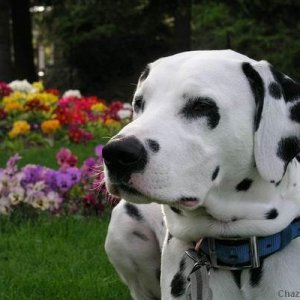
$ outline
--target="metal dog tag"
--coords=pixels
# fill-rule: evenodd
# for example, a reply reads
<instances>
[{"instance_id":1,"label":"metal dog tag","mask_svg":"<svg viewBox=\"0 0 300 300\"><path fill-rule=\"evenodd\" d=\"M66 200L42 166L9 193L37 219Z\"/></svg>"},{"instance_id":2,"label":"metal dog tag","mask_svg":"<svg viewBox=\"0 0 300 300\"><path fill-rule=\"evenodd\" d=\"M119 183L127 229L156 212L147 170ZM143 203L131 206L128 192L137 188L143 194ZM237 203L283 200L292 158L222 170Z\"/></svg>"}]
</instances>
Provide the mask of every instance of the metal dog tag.
<instances>
[{"instance_id":1,"label":"metal dog tag","mask_svg":"<svg viewBox=\"0 0 300 300\"><path fill-rule=\"evenodd\" d=\"M210 264L205 256L199 256L195 251L190 249L190 250L186 251L187 256L195 262L193 269L188 278L189 282L188 286L187 286L185 295L187 300L212 300L212 292L209 286L209 270Z\"/></svg>"}]
</instances>

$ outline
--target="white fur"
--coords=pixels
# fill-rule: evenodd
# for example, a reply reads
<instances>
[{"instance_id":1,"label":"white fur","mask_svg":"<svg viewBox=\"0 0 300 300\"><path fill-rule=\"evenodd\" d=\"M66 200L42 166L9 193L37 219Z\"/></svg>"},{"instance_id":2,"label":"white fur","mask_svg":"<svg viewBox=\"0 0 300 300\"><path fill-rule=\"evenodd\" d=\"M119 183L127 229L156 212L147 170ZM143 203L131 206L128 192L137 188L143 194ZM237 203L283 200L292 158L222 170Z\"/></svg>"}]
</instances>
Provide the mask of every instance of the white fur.
<instances>
[{"instance_id":1,"label":"white fur","mask_svg":"<svg viewBox=\"0 0 300 300\"><path fill-rule=\"evenodd\" d=\"M283 99L278 100L270 99L267 89L268 82L274 81L267 62L257 62L245 56L229 50L221 51L199 51L187 52L160 59L150 65L150 72L148 78L138 84L134 97L142 95L145 100L145 112L134 114L134 121L121 130L120 134L126 136L133 135L145 145L148 138L159 142L160 149L157 153L149 154L149 160L143 173L133 173L129 183L144 196L137 196L118 189L118 184L111 181L107 169L105 172L107 185L111 192L120 195L130 202L139 203L155 202L163 205L163 211L168 231L175 237L168 242L166 237L162 255L162 275L161 284L163 300L184 299L184 296L173 298L169 288L186 248L202 237L247 236L264 236L276 233L284 229L296 217L300 215L300 174L299 163L294 159L283 173L283 163L276 155L277 144L281 137L292 135L299 136L299 123L292 122L288 117L289 104L285 103ZM213 291L213 299L221 300L234 299L252 300L257 299L281 299L278 295L279 290L300 290L300 242L298 238L282 251L273 255L265 260L262 279L257 287L251 287L249 283L249 270L243 270L241 278L241 290L238 289L230 272L221 270L211 274L210 284ZM216 102L221 117L218 126L212 129L207 126L206 116L195 120L186 120L178 115L188 97L209 97ZM265 98L261 124L257 132L254 131L255 100L248 81L241 68L242 62L249 62L262 78L265 85ZM251 178L253 183L249 191L236 191L236 185L245 178ZM180 201L181 197L199 198L197 207L187 208ZM277 209L279 216L274 219L266 219L266 213L272 209ZM116 224L110 226L108 239L117 234ZM212 175L217 165L221 168L216 180L212 180ZM179 216L170 209L170 205L182 210L183 216ZM112 249L106 249L110 257L117 257L110 251L117 251L115 245ZM121 213L120 217L126 225L128 221ZM276 187L270 180L281 181ZM186 266L186 277L192 266ZM116 269L122 263L119 259L115 265ZM143 205L143 212L148 209ZM154 235L161 237L161 232ZM136 297L134 299L149 299ZM142 226L136 222L135 226Z\"/></svg>"}]
</instances>

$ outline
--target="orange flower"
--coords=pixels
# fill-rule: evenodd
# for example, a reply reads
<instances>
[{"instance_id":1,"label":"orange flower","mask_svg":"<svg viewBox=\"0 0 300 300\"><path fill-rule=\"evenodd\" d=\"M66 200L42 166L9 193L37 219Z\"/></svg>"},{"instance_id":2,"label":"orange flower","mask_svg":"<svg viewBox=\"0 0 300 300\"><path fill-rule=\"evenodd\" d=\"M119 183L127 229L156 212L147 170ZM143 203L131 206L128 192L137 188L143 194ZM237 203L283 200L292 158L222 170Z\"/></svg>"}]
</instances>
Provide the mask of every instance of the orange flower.
<instances>
[{"instance_id":1,"label":"orange flower","mask_svg":"<svg viewBox=\"0 0 300 300\"><path fill-rule=\"evenodd\" d=\"M48 134L53 134L56 130L60 128L60 124L59 120L55 119L51 120L47 120L43 122L42 121L41 128L43 133Z\"/></svg>"},{"instance_id":2,"label":"orange flower","mask_svg":"<svg viewBox=\"0 0 300 300\"><path fill-rule=\"evenodd\" d=\"M8 134L10 138L14 138L20 135L25 135L29 133L30 131L30 126L28 122L27 121L19 120L14 122L13 127L9 132Z\"/></svg>"},{"instance_id":3,"label":"orange flower","mask_svg":"<svg viewBox=\"0 0 300 300\"><path fill-rule=\"evenodd\" d=\"M104 124L109 127L113 127L116 128L120 126L120 122L110 118L109 118L105 120Z\"/></svg>"}]
</instances>

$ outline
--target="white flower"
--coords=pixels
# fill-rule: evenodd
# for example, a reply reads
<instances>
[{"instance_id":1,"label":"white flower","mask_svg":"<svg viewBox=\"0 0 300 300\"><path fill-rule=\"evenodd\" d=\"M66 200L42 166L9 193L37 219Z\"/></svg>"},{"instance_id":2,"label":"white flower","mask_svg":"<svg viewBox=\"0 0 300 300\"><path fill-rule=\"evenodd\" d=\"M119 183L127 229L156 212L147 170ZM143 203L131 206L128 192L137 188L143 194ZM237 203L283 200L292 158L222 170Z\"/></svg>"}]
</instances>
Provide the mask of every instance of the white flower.
<instances>
[{"instance_id":1,"label":"white flower","mask_svg":"<svg viewBox=\"0 0 300 300\"><path fill-rule=\"evenodd\" d=\"M19 186L15 188L9 193L8 197L12 205L16 205L23 201L24 199L24 193L25 195L24 189L20 186Z\"/></svg>"},{"instance_id":2,"label":"white flower","mask_svg":"<svg viewBox=\"0 0 300 300\"><path fill-rule=\"evenodd\" d=\"M26 93L30 93L34 92L34 88L32 86L28 81L24 79L25 80L18 80L12 81L12 82L8 84L10 88L14 91L17 91Z\"/></svg>"},{"instance_id":3,"label":"white flower","mask_svg":"<svg viewBox=\"0 0 300 300\"><path fill-rule=\"evenodd\" d=\"M132 110L132 105L129 103L124 103L123 105L123 109Z\"/></svg>"},{"instance_id":4,"label":"white flower","mask_svg":"<svg viewBox=\"0 0 300 300\"><path fill-rule=\"evenodd\" d=\"M0 215L3 214L7 215L8 213L9 215L10 209L10 202L8 198L6 197L1 197L0 200Z\"/></svg>"},{"instance_id":5,"label":"white flower","mask_svg":"<svg viewBox=\"0 0 300 300\"><path fill-rule=\"evenodd\" d=\"M45 210L49 209L50 204L46 196L44 195L40 195L38 198L38 196L33 199L31 203L31 204L34 208L38 208L44 211Z\"/></svg>"},{"instance_id":6,"label":"white flower","mask_svg":"<svg viewBox=\"0 0 300 300\"><path fill-rule=\"evenodd\" d=\"M82 96L79 90L68 90L63 94L62 98L70 97L74 97L81 98Z\"/></svg>"},{"instance_id":7,"label":"white flower","mask_svg":"<svg viewBox=\"0 0 300 300\"><path fill-rule=\"evenodd\" d=\"M132 114L131 110L126 109L122 109L117 112L118 117L122 120L122 119L131 118Z\"/></svg>"},{"instance_id":8,"label":"white flower","mask_svg":"<svg viewBox=\"0 0 300 300\"><path fill-rule=\"evenodd\" d=\"M55 191L50 191L47 195L47 197L50 209L58 209L62 201L62 200L58 193L54 192Z\"/></svg>"}]
</instances>

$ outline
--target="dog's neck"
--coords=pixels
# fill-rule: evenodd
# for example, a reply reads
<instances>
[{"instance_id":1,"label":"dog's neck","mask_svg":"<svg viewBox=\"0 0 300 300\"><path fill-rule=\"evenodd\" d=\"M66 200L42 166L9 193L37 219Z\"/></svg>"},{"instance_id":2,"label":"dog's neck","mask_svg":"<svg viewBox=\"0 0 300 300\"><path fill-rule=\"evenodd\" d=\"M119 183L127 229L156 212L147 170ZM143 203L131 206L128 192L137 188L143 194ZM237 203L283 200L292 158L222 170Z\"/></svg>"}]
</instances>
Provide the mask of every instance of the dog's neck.
<instances>
[{"instance_id":1,"label":"dog's neck","mask_svg":"<svg viewBox=\"0 0 300 300\"><path fill-rule=\"evenodd\" d=\"M292 222L292 220L300 215L300 186L299 182L300 176L300 172L299 163L293 161L288 168L284 177L280 184L272 183L263 180L255 170L248 175L250 181L242 183L224 182L210 190L202 206L194 210L188 210L181 207L171 207L167 205L163 206L168 228L172 235L182 240L189 241L196 241L203 237L214 237L218 238L240 236L238 237L259 236L264 236L276 233L282 230ZM240 184L240 189L236 187Z\"/></svg>"}]
</instances>

